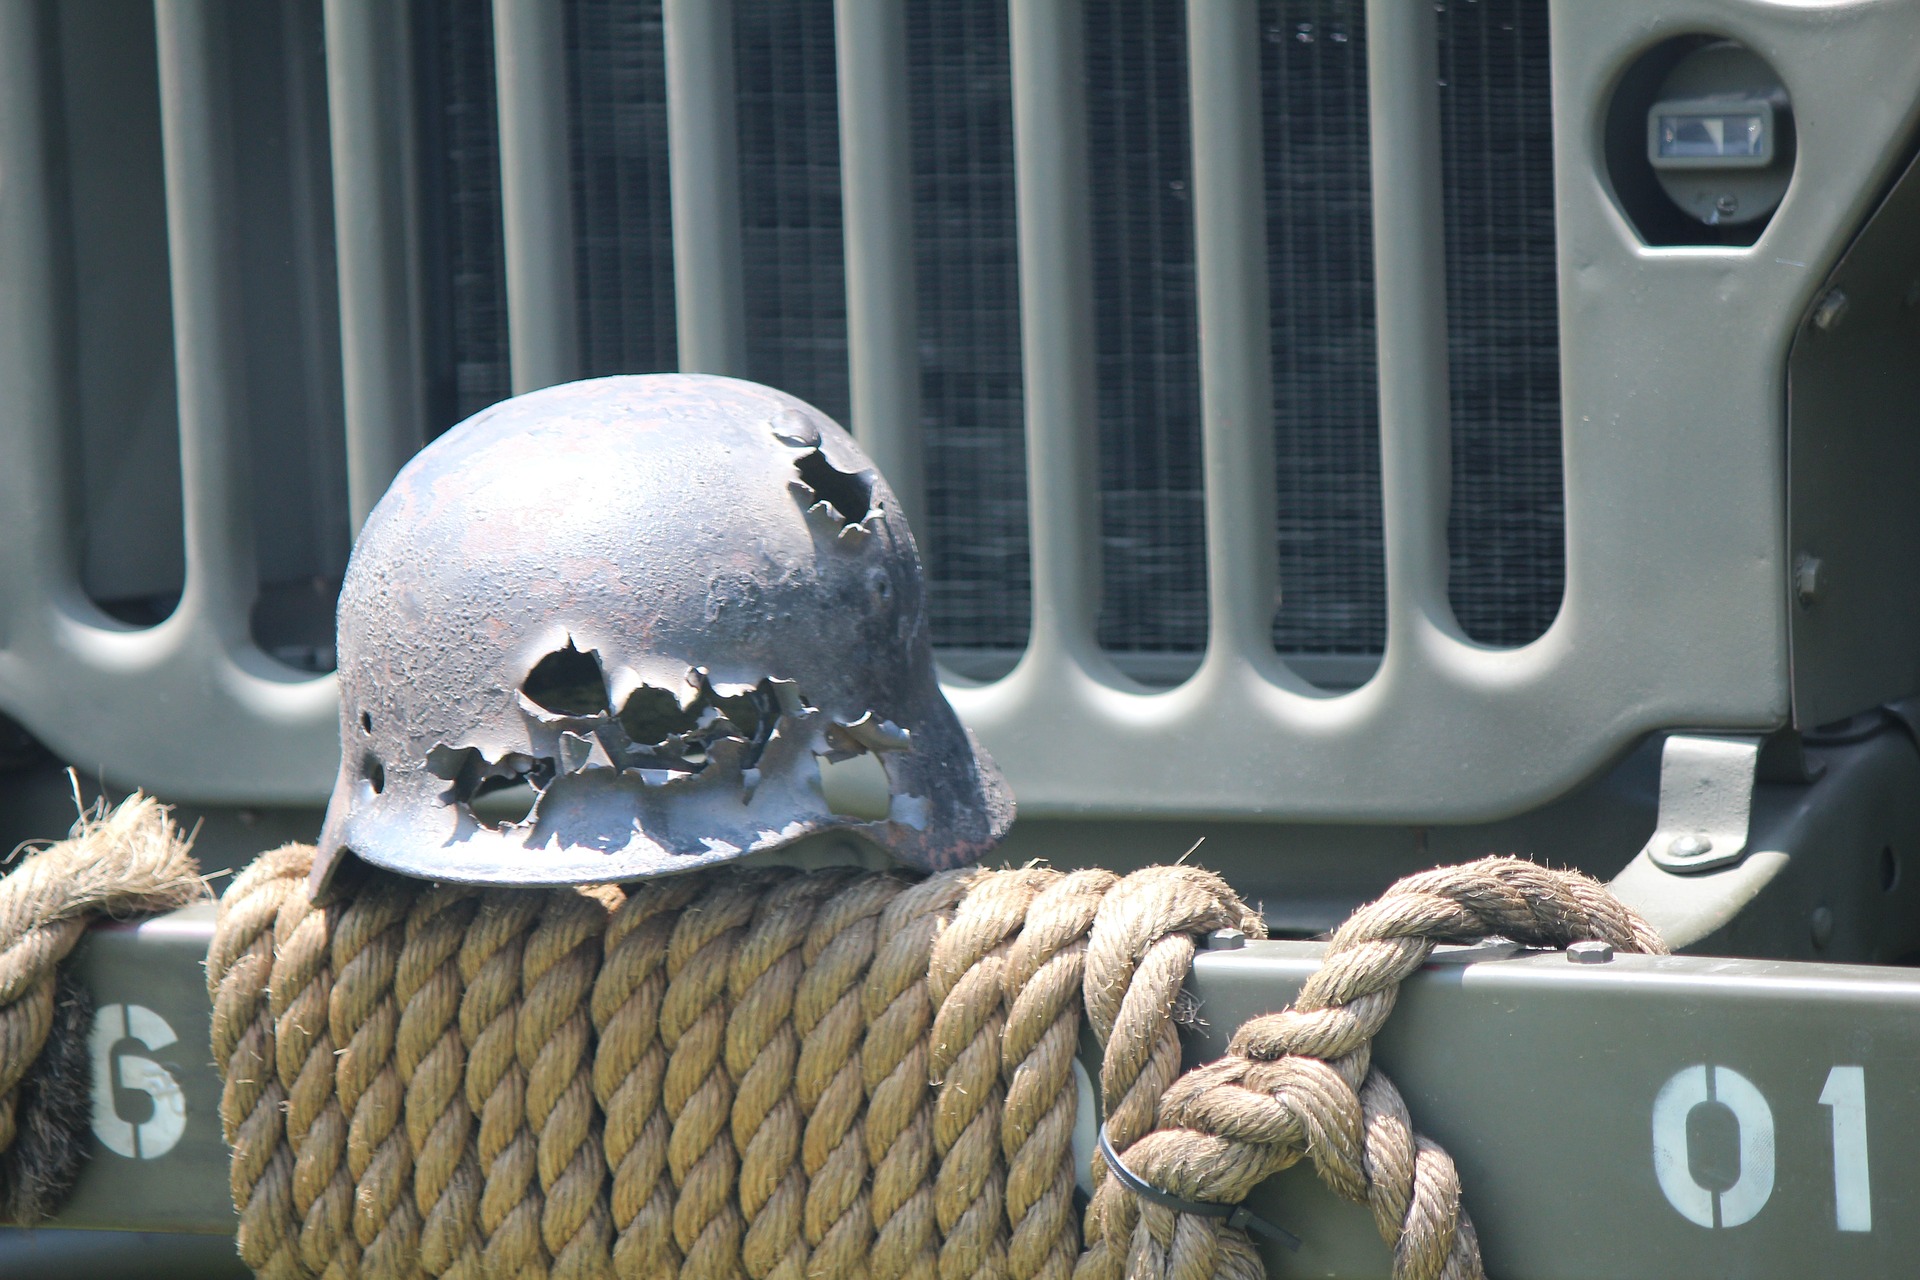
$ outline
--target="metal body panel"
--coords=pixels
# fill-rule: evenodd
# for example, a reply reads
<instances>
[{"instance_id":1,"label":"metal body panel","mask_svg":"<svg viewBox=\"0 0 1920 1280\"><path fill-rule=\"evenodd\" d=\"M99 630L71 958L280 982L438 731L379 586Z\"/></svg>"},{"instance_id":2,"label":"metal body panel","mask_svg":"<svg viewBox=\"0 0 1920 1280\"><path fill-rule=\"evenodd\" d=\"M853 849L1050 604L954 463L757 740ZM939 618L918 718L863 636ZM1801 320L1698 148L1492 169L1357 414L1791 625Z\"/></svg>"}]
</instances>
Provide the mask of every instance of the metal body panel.
<instances>
[{"instance_id":1,"label":"metal body panel","mask_svg":"<svg viewBox=\"0 0 1920 1280\"><path fill-rule=\"evenodd\" d=\"M136 926L105 926L91 931L70 960L74 974L95 995L98 1013L110 1015L110 1006L143 1008L158 1016L176 1038L165 1045L120 1040L109 1047L108 1079L116 1079L119 1060L128 1051L154 1062L179 1086L186 1123L177 1141L157 1154L122 1155L108 1149L95 1134L91 1160L53 1226L203 1233L230 1233L238 1223L227 1194L229 1156L218 1114L222 1084L209 1059L211 1007L206 988L204 962L213 931L214 907L209 902ZM150 1097L116 1087L104 1107L96 1089L96 1130L106 1111L136 1125L151 1121L156 1110Z\"/></svg>"},{"instance_id":2,"label":"metal body panel","mask_svg":"<svg viewBox=\"0 0 1920 1280\"><path fill-rule=\"evenodd\" d=\"M1826 724L1920 688L1920 512L1912 500L1920 474L1920 249L1920 165L1910 166L1860 238L1827 281L1819 304L1798 329L1789 360L1790 550L1795 571L1790 612L1795 723L1808 727Z\"/></svg>"},{"instance_id":3,"label":"metal body panel","mask_svg":"<svg viewBox=\"0 0 1920 1280\"><path fill-rule=\"evenodd\" d=\"M1559 952L1467 965L1430 965L1409 984L1376 1046L1375 1060L1405 1094L1416 1126L1454 1156L1491 1274L1551 1280L1725 1276L1890 1275L1902 1273L1920 1253L1920 1222L1906 1209L1920 1174L1920 1081L1910 1067L1920 1049L1920 978L1909 971L1700 958L1620 956L1605 964L1573 965ZM1718 1227L1697 1225L1670 1198L1655 1167L1656 1103L1670 1080L1702 1065L1736 1073L1754 1086L1770 1115L1774 1148L1767 1153L1772 1187L1748 1222ZM1366 1209L1335 1198L1304 1162L1260 1187L1248 1202L1256 1213L1304 1237L1300 1254L1269 1254L1273 1275L1387 1276L1391 1262ZM1189 984L1205 1024L1188 1046L1190 1063L1217 1056L1239 1023L1281 1005L1318 964L1317 944L1255 943L1237 951L1201 953ZM1837 1224L1833 1111L1819 1101L1835 1067L1864 1067L1872 1230L1841 1230ZM1760 1142L1751 1116L1737 1134L1724 1107L1681 1110L1677 1139L1669 1109L1657 1138L1689 1165L1679 1191L1696 1184L1731 1210L1743 1152Z\"/></svg>"},{"instance_id":4,"label":"metal body panel","mask_svg":"<svg viewBox=\"0 0 1920 1280\"><path fill-rule=\"evenodd\" d=\"M1097 647L1097 562L1081 40L1076 6L1015 5L1012 37L1035 603L1032 646L1006 679L953 689L955 705L1006 769L1029 815L1285 818L1297 822L1474 822L1511 816L1565 793L1660 728L1766 732L1790 718L1785 364L1792 339L1907 148L1920 104L1920 0L1819 4L1692 0L1659 11L1558 0L1552 18L1568 562L1564 608L1544 636L1514 651L1472 643L1452 620L1445 585L1446 404L1432 184L1431 19L1415 5L1373 5L1371 108L1390 608L1387 653L1361 688L1329 696L1275 656L1256 622L1273 590L1267 553L1221 554L1267 540L1264 502L1224 478L1258 468L1256 358L1232 351L1229 327L1258 308L1225 286L1235 261L1255 243L1250 141L1231 127L1250 90L1228 44L1257 38L1257 13L1245 6L1194 17L1195 171L1204 310L1205 469L1221 493L1209 523L1216 591L1213 650L1194 676L1166 691L1138 683ZM11 387L0 453L12 534L0 556L0 706L76 765L178 799L313 803L334 771L335 686L268 660L247 637L254 582L238 411L233 265L219 250L233 210L214 80L214 13L188 0L163 0L158 15L187 539L187 590L175 615L148 630L120 629L79 597L63 478L67 384L47 328L61 307L55 210L32 6L13 12L3 167L24 178L0 253ZM1609 191L1602 138L1610 93L1637 59L1664 40L1707 34L1737 39L1779 71L1792 95L1799 147L1792 188L1751 248L1647 247ZM743 349L729 7L673 2L665 10L681 358L686 369L733 369ZM570 226L559 171L554 23L499 46L514 362L521 385L565 373ZM1791 677L1809 690L1858 660L1862 641L1820 650L1808 629ZM891 273L856 278L861 314L884 314L900 292L898 250ZM899 334L863 322L851 362L875 377ZM495 15L510 36L534 10L504 3ZM898 184L897 164L878 162L870 181ZM375 468L361 449L359 501Z\"/></svg>"},{"instance_id":5,"label":"metal body panel","mask_svg":"<svg viewBox=\"0 0 1920 1280\"><path fill-rule=\"evenodd\" d=\"M1682 5L1641 17L1615 6L1563 3L1553 10L1568 546L1567 600L1558 619L1541 639L1516 651L1490 650L1459 637L1435 592L1433 609L1393 629L1380 672L1361 689L1330 699L1302 691L1265 652L1211 664L1178 689L1150 694L1117 674L1084 635L1071 637L1058 663L1028 659L999 685L955 691L954 702L1009 772L1026 813L1262 814L1311 821L1478 821L1516 812L1554 797L1656 725L1763 731L1788 719L1783 355L1823 276L1870 208L1913 128L1920 73L1919 11L1891 6ZM1795 98L1802 153L1793 188L1753 248L1650 248L1640 242L1606 187L1600 134L1609 91L1631 62L1664 38L1703 31L1739 38L1780 68ZM1128 760L1154 759L1153 788L1143 793ZM1860 84L1889 86L1869 102ZM1237 749L1223 768L1218 743Z\"/></svg>"},{"instance_id":6,"label":"metal body panel","mask_svg":"<svg viewBox=\"0 0 1920 1280\"><path fill-rule=\"evenodd\" d=\"M1456 1157L1493 1274L1558 1277L1891 1274L1920 1249L1920 1222L1901 1210L1920 1173L1920 1083L1909 1067L1920 1048L1920 976L1903 970L1686 957L1619 957L1607 964L1572 965L1558 952L1471 964L1432 964L1411 979L1377 1046L1377 1060L1405 1093L1417 1124ZM143 925L95 929L74 961L101 1004L144 1004L179 1033L178 1043L149 1055L177 1076L187 1103L181 1141L156 1159L138 1161L98 1147L57 1227L223 1232L233 1229L217 1115L218 1081L205 1056L207 1009L200 968L211 933L211 909L203 906ZM1733 1070L1752 1083L1769 1106L1777 1144L1771 1193L1746 1225L1711 1229L1691 1223L1666 1197L1654 1168L1653 1104L1668 1080L1701 1064ZM1273 942L1199 954L1189 983L1201 1017L1187 1043L1190 1064L1218 1056L1241 1021L1282 1006L1318 964L1321 944ZM1389 1260L1366 1211L1333 1199L1302 1164L1255 1192L1254 1210L1305 1237L1300 1256L1274 1260L1277 1274L1386 1276ZM1836 1229L1830 1109L1818 1101L1834 1066L1863 1067L1873 1230ZM1690 1166L1710 1185L1733 1149L1724 1115L1695 1116ZM140 1099L121 1096L114 1104L131 1120ZM115 1052L147 1053L123 1041Z\"/></svg>"}]
</instances>

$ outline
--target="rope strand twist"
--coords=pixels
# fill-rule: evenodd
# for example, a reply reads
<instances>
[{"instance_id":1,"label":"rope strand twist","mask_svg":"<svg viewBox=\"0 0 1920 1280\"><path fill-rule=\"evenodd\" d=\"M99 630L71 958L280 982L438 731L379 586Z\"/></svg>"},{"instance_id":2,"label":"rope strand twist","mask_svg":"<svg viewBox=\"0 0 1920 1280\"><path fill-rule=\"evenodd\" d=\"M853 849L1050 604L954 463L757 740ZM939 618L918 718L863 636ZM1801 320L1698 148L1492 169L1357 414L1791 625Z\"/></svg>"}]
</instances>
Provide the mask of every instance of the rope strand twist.
<instances>
[{"instance_id":1,"label":"rope strand twist","mask_svg":"<svg viewBox=\"0 0 1920 1280\"><path fill-rule=\"evenodd\" d=\"M1132 1174L1177 1200L1236 1206L1266 1177L1306 1159L1332 1190L1369 1208L1401 1280L1481 1277L1480 1251L1452 1160L1416 1130L1403 1098L1372 1061L1371 1042L1434 945L1498 935L1542 947L1600 938L1622 951L1664 951L1657 933L1589 878L1505 857L1413 875L1355 913L1331 938L1322 965L1288 1008L1242 1025L1224 1058L1181 1074L1180 1030L1197 939L1221 927L1264 936L1262 918L1213 873L1183 865L1134 872L963 869L918 880L848 869L703 872L611 890L466 890L374 875L341 901L316 908L303 892L310 849L264 854L224 896L208 966L243 1258L263 1276L681 1277L685 1280L1161 1280L1212 1275L1261 1280L1254 1244L1230 1222L1130 1192L1097 1156L1084 1224L1074 1212L1075 1062L1084 1021L1101 1047L1098 1089L1107 1143Z\"/></svg>"}]
</instances>

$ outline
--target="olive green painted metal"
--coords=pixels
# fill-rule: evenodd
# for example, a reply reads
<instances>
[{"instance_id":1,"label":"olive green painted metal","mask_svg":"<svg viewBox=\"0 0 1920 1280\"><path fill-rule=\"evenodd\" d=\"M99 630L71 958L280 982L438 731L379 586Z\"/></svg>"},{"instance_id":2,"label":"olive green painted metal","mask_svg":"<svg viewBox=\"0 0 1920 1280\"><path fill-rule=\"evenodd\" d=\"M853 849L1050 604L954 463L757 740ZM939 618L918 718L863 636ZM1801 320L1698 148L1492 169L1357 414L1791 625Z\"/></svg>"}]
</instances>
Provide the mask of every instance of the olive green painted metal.
<instances>
[{"instance_id":1,"label":"olive green painted metal","mask_svg":"<svg viewBox=\"0 0 1920 1280\"><path fill-rule=\"evenodd\" d=\"M425 440L423 392L413 315L415 262L409 233L418 214L412 208L410 122L414 111L408 65L412 47L405 10L374 0L325 0L324 15L342 359L349 518L356 532L396 473Z\"/></svg>"},{"instance_id":2,"label":"olive green painted metal","mask_svg":"<svg viewBox=\"0 0 1920 1280\"><path fill-rule=\"evenodd\" d=\"M579 377L575 305L575 274L564 10L540 0L494 0L493 10L500 149L501 195L512 391L519 394Z\"/></svg>"},{"instance_id":3,"label":"olive green painted metal","mask_svg":"<svg viewBox=\"0 0 1920 1280\"><path fill-rule=\"evenodd\" d=\"M1908 1209L1920 1180L1920 1078L1920 976L1911 971L1701 958L1620 956L1599 964L1570 964L1563 953L1536 953L1469 965L1433 964L1407 983L1374 1053L1406 1097L1416 1124L1455 1157L1491 1274L1546 1280L1734 1275L1750 1278L1901 1274L1920 1250L1920 1223ZM1270 1254L1272 1274L1385 1278L1390 1263L1366 1210L1335 1199L1304 1162L1261 1187L1248 1202L1255 1212L1304 1238L1300 1254ZM1190 984L1204 1022L1188 1049L1192 1062L1218 1055L1240 1022L1281 1005L1318 963L1317 944L1259 943L1198 956Z\"/></svg>"},{"instance_id":4,"label":"olive green painted metal","mask_svg":"<svg viewBox=\"0 0 1920 1280\"><path fill-rule=\"evenodd\" d=\"M104 1280L111 1277L137 1277L141 1280L251 1280L253 1273L239 1258L232 1237L151 1232L101 1231L41 1227L32 1229L0 1228L0 1273L12 1280Z\"/></svg>"},{"instance_id":5,"label":"olive green painted metal","mask_svg":"<svg viewBox=\"0 0 1920 1280\"><path fill-rule=\"evenodd\" d=\"M889 482L909 523L925 530L925 487L917 333L906 7L891 0L835 0L836 79L839 102L841 187L844 233L851 421L846 424Z\"/></svg>"},{"instance_id":6,"label":"olive green painted metal","mask_svg":"<svg viewBox=\"0 0 1920 1280\"><path fill-rule=\"evenodd\" d=\"M1920 162L1910 167L1833 273L1795 335L1788 365L1790 492L1788 549L1794 561L1789 608L1795 717L1802 726L1825 724L1920 687L1920 511L1912 499L1920 480L1920 358Z\"/></svg>"},{"instance_id":7,"label":"olive green painted metal","mask_svg":"<svg viewBox=\"0 0 1920 1280\"><path fill-rule=\"evenodd\" d=\"M215 917L212 904L203 904L140 925L96 927L75 951L70 965L96 999L98 1025L129 1033L108 1043L96 1028L95 1133L91 1160L54 1226L209 1233L232 1232L236 1221L228 1193L228 1155L217 1114L222 1085L210 1059L210 1007L203 967ZM167 1114L176 1098L184 1116L184 1125L168 1125ZM110 1149L101 1136L109 1131L124 1153ZM134 1129L130 1138L114 1124L116 1119ZM129 1055L142 1061L131 1068Z\"/></svg>"},{"instance_id":8,"label":"olive green painted metal","mask_svg":"<svg viewBox=\"0 0 1920 1280\"><path fill-rule=\"evenodd\" d=\"M100 613L79 592L75 509L59 306L62 270L49 133L46 8L25 2L0 4L0 170L12 176L0 188L0 379L9 390L0 409L0 509L7 513L0 578L0 704L69 761L166 794L259 803L313 801L322 778L336 768L337 745L330 739L338 710L331 678L309 679L268 658L246 636L254 573L243 504L245 455L227 411L231 370L218 354L231 336L214 282L231 269L219 218L231 210L231 185L213 162L211 105L204 94L209 19L205 6L172 0L157 7L169 239L176 271L173 317L179 375L182 471L187 533L187 587L177 612L157 627L134 631Z\"/></svg>"},{"instance_id":9,"label":"olive green painted metal","mask_svg":"<svg viewBox=\"0 0 1920 1280\"><path fill-rule=\"evenodd\" d=\"M1016 2L1010 20L1035 594L1033 645L1008 677L954 690L957 707L1006 769L1029 815L1400 823L1491 821L1536 807L1593 777L1649 731L1765 732L1824 710L1911 691L1910 605L1841 605L1842 592L1903 593L1858 565L1876 530L1833 511L1861 504L1815 465L1789 474L1784 367L1805 316L1840 322L1804 339L1810 378L1872 311L1820 310L1828 277L1905 160L1920 109L1920 0L1805 4L1688 0L1653 7L1554 0L1551 14L1568 563L1566 604L1546 635L1517 651L1491 650L1463 638L1445 603L1446 402L1433 170L1433 19L1423 4L1378 0L1368 8L1390 626L1382 665L1359 689L1331 695L1273 656L1256 624L1273 592L1258 479L1258 360L1221 327L1245 320L1259 349L1258 301L1226 287L1257 231L1245 112L1258 12L1246 3L1190 15L1205 405L1204 466L1220 502L1208 518L1216 590L1213 648L1196 674L1170 690L1149 688L1098 650L1093 438L1080 37L1074 6ZM157 10L189 572L180 610L159 627L127 631L90 609L76 591L60 333L60 232L38 6L6 4L0 166L14 175L0 247L0 342L10 377L0 432L0 506L10 514L0 561L0 706L82 769L183 800L312 804L334 770L334 685L274 663L246 638L253 583L233 309L224 229L242 215L224 155L214 48L222 12L195 0L164 0ZM1612 97L1632 67L1664 41L1705 36L1736 39L1780 74L1791 95L1798 150L1791 188L1752 247L1643 244L1610 189L1603 136ZM687 369L737 371L743 344L729 5L670 2L665 11L681 353ZM532 374L533 346L564 352L565 189L519 161L558 161L520 138L549 137L559 108L552 21L501 51L515 379L523 385L567 372L558 355ZM1793 458L1851 430L1869 433L1882 484L1909 464L1880 424L1823 430L1849 412L1837 399L1796 434ZM495 14L510 35L532 7L502 4ZM859 346L856 369L902 358ZM1832 365L1843 383L1867 351Z\"/></svg>"},{"instance_id":10,"label":"olive green painted metal","mask_svg":"<svg viewBox=\"0 0 1920 1280\"><path fill-rule=\"evenodd\" d=\"M745 376L746 342L741 254L737 122L732 31L733 0L665 0L663 7L678 355L682 372Z\"/></svg>"},{"instance_id":11,"label":"olive green painted metal","mask_svg":"<svg viewBox=\"0 0 1920 1280\"><path fill-rule=\"evenodd\" d=\"M1195 278L1199 320L1208 592L1208 664L1236 664L1243 655L1270 649L1278 552L1273 538L1248 538L1247 531L1275 528L1274 433L1259 428L1273 419L1265 193L1260 180L1262 153L1259 48L1246 34L1258 21L1254 0L1187 5L1191 82L1210 86L1192 99Z\"/></svg>"},{"instance_id":12,"label":"olive green painted metal","mask_svg":"<svg viewBox=\"0 0 1920 1280\"><path fill-rule=\"evenodd\" d=\"M1036 650L1001 683L956 691L955 703L1009 772L1028 814L1260 815L1329 822L1476 821L1514 813L1560 793L1654 727L1763 732L1788 720L1784 353L1823 276L1870 211L1910 139L1920 83L1920 44L1911 39L1920 10L1899 6L1694 3L1647 11L1615 5L1557 3L1552 10L1567 500L1568 596L1559 619L1539 641L1515 651L1493 651L1463 640L1444 608L1444 580L1406 581L1406 574L1441 563L1432 521L1408 504L1437 488L1432 470L1447 465L1441 424L1407 409L1385 428L1387 465L1415 469L1390 482L1385 514L1407 533L1389 602L1417 612L1391 622L1380 672L1352 694L1320 698L1271 674L1265 653L1212 665L1176 690L1146 693L1103 665L1085 633L1065 637L1050 659ZM1739 39L1781 72L1793 91L1801 148L1793 187L1754 247L1647 247L1615 204L1604 175L1602 124L1611 93L1629 66L1664 39L1704 33ZM1389 40L1404 82L1424 49L1415 5L1371 9L1369 42ZM1405 376L1407 405L1444 401L1405 359L1420 349L1411 313L1400 340L1382 334L1383 391ZM1395 111L1395 123L1376 120L1376 144L1419 135L1422 95L1385 93L1375 73L1373 111ZM1381 241L1392 262L1421 263L1424 228L1406 227L1407 243ZM1376 169L1375 210L1413 199ZM1038 521L1051 520L1055 493L1039 489Z\"/></svg>"},{"instance_id":13,"label":"olive green painted metal","mask_svg":"<svg viewBox=\"0 0 1920 1280\"><path fill-rule=\"evenodd\" d=\"M1673 945L1723 955L1909 963L1920 950L1920 808L1920 756L1908 731L1884 713L1875 713L1852 741L1830 742L1805 752L1810 780L1766 776L1765 767L1752 795L1751 834L1742 860L1722 868L1683 875L1664 870L1644 850L1615 877L1610 888L1652 922Z\"/></svg>"},{"instance_id":14,"label":"olive green painted metal","mask_svg":"<svg viewBox=\"0 0 1920 1280\"><path fill-rule=\"evenodd\" d=\"M1686 957L1621 957L1577 966L1559 952L1470 964L1433 963L1408 982L1376 1054L1407 1097L1418 1124L1456 1156L1493 1274L1537 1277L1885 1274L1920 1247L1920 1222L1899 1211L1920 1170L1920 1087L1920 976L1908 970ZM201 965L211 931L211 908L197 908L139 926L96 929L74 961L103 1007L146 1008L179 1038L156 1046L122 1037L109 1047L107 1067L151 1088L154 1070L119 1067L145 1058L179 1083L186 1119L177 1142L147 1160L98 1147L58 1227L222 1233L234 1226L216 1109L220 1085L206 1054L207 1008ZM1190 1063L1217 1057L1240 1022L1283 1006L1319 962L1320 943L1274 942L1200 953L1189 983L1200 1013L1187 1045ZM1333 1200L1303 1165L1259 1190L1254 1210L1305 1238L1302 1254L1278 1262L1275 1274L1385 1276L1387 1259L1366 1211ZM137 1127L155 1114L139 1089L111 1090L111 1114ZM1835 1211L1859 1213L1858 1168L1863 1168L1872 1230L1839 1230ZM1688 1100L1698 1067L1740 1114ZM1745 1224L1703 1227L1685 1217L1717 1202L1723 1219L1754 1209ZM1767 1153L1758 1113L1733 1077L1748 1081L1762 1100L1775 1140ZM1865 1164L1850 1148L1855 1103L1864 1106ZM1680 1155L1661 1183L1655 1145ZM1659 1121L1655 1105L1671 1083Z\"/></svg>"}]
</instances>

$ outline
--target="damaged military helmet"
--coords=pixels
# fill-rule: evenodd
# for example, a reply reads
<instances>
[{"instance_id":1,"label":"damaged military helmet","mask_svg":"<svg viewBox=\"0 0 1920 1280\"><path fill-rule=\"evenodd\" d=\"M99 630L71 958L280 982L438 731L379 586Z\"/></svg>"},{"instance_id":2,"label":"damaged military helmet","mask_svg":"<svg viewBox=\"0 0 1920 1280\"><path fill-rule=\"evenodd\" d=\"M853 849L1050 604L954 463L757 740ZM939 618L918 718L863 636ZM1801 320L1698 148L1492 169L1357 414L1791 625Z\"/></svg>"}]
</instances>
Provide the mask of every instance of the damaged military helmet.
<instances>
[{"instance_id":1,"label":"damaged military helmet","mask_svg":"<svg viewBox=\"0 0 1920 1280\"><path fill-rule=\"evenodd\" d=\"M893 493L846 433L809 404L762 386L718 376L621 376L561 385L507 400L454 427L408 463L366 522L344 579L337 618L343 759L315 861L316 889L345 853L410 877L478 884L547 885L628 880L678 872L783 847L818 832L854 831L916 868L940 869L977 860L1006 833L1014 806L998 770L951 710L935 679L919 558ZM861 757L878 766L863 813L829 803L822 769ZM534 797L529 810L496 814L485 798L506 787Z\"/></svg>"}]
</instances>

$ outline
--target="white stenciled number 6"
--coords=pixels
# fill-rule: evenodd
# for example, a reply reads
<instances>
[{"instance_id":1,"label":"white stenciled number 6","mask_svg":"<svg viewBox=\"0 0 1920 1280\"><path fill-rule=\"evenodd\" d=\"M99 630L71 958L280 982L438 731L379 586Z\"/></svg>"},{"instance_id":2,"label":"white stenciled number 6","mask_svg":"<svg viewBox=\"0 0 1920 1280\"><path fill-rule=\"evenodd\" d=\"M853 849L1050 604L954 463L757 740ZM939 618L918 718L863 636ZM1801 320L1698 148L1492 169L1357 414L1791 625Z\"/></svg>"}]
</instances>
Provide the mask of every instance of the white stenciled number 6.
<instances>
[{"instance_id":1,"label":"white stenciled number 6","mask_svg":"<svg viewBox=\"0 0 1920 1280\"><path fill-rule=\"evenodd\" d=\"M152 1052L176 1043L177 1036L162 1017L142 1005L109 1004L98 1009L90 1043L93 1062L93 1128L105 1148L127 1158L153 1159L165 1154L179 1142L186 1125L185 1101L179 1083L165 1067L147 1056L122 1052L116 1059L113 1050L122 1040L130 1039ZM120 1116L115 1095L116 1073L118 1088L144 1093L152 1100L152 1116L136 1124Z\"/></svg>"},{"instance_id":2,"label":"white stenciled number 6","mask_svg":"<svg viewBox=\"0 0 1920 1280\"><path fill-rule=\"evenodd\" d=\"M1652 1119L1654 1168L1661 1188L1674 1208L1690 1221L1704 1227L1734 1227L1748 1222L1761 1211L1773 1191L1775 1176L1775 1143L1773 1117L1768 1103L1751 1081L1728 1067L1699 1065L1682 1069L1663 1086L1655 1100ZM1737 1125L1740 1169L1734 1185L1717 1193L1697 1182L1691 1169L1687 1121L1695 1109L1710 1103L1720 1103L1732 1113Z\"/></svg>"},{"instance_id":3,"label":"white stenciled number 6","mask_svg":"<svg viewBox=\"0 0 1920 1280\"><path fill-rule=\"evenodd\" d=\"M1831 1108L1836 1217L1838 1230L1845 1232L1867 1232L1872 1230L1864 1068L1858 1065L1833 1066L1818 1101Z\"/></svg>"}]
</instances>

